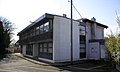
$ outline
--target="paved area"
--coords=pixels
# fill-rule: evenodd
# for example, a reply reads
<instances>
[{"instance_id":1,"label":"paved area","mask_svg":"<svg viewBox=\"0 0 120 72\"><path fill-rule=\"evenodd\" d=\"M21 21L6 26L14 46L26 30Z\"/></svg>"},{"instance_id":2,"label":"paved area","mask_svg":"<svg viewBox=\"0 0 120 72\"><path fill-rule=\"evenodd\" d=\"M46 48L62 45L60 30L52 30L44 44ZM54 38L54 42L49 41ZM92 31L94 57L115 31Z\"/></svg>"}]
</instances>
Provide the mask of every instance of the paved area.
<instances>
[{"instance_id":1,"label":"paved area","mask_svg":"<svg viewBox=\"0 0 120 72\"><path fill-rule=\"evenodd\" d=\"M9 58L5 58L1 61L0 62L0 72L113 72L111 68L108 66L105 65L107 64L98 63L100 62L95 62L91 63L91 62L82 63L74 65L59 66L55 67L57 66L52 66L49 64L41 62L36 61L28 58L29 60L16 56L13 54L14 55L10 55Z\"/></svg>"},{"instance_id":2,"label":"paved area","mask_svg":"<svg viewBox=\"0 0 120 72\"><path fill-rule=\"evenodd\" d=\"M14 56L13 56L9 59L6 58L0 62L0 72L59 72L60 69L55 67L49 66L47 66L35 64L24 59Z\"/></svg>"}]
</instances>

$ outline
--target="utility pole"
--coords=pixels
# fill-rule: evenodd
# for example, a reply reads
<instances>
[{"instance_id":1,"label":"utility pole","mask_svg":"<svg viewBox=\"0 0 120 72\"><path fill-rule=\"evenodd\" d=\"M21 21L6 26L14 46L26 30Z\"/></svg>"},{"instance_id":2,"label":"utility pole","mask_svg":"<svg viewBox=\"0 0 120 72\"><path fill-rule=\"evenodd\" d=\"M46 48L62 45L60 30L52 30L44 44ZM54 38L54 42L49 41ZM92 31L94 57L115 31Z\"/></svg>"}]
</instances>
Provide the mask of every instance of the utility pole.
<instances>
[{"instance_id":1,"label":"utility pole","mask_svg":"<svg viewBox=\"0 0 120 72\"><path fill-rule=\"evenodd\" d=\"M72 7L73 1L71 0L71 64L73 64L73 23L72 14L73 16L72 11Z\"/></svg>"}]
</instances>

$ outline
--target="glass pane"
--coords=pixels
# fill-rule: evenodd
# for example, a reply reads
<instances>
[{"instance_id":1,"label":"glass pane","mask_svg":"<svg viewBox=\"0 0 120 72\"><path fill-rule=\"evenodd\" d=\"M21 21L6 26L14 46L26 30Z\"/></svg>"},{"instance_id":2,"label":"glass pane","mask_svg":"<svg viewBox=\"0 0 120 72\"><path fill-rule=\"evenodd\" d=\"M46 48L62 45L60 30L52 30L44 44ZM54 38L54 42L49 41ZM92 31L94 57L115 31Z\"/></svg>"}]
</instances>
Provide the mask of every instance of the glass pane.
<instances>
[{"instance_id":1,"label":"glass pane","mask_svg":"<svg viewBox=\"0 0 120 72\"><path fill-rule=\"evenodd\" d=\"M40 44L41 49L42 48L42 44Z\"/></svg>"},{"instance_id":2,"label":"glass pane","mask_svg":"<svg viewBox=\"0 0 120 72\"><path fill-rule=\"evenodd\" d=\"M36 30L36 35L39 35L39 30Z\"/></svg>"},{"instance_id":3,"label":"glass pane","mask_svg":"<svg viewBox=\"0 0 120 72\"><path fill-rule=\"evenodd\" d=\"M42 52L42 48L40 48L40 52Z\"/></svg>"},{"instance_id":4,"label":"glass pane","mask_svg":"<svg viewBox=\"0 0 120 72\"><path fill-rule=\"evenodd\" d=\"M80 30L85 30L85 27L84 26L80 26Z\"/></svg>"},{"instance_id":5,"label":"glass pane","mask_svg":"<svg viewBox=\"0 0 120 72\"><path fill-rule=\"evenodd\" d=\"M44 48L44 52L47 52L47 48Z\"/></svg>"},{"instance_id":6,"label":"glass pane","mask_svg":"<svg viewBox=\"0 0 120 72\"><path fill-rule=\"evenodd\" d=\"M47 47L47 43L44 43L44 47Z\"/></svg>"},{"instance_id":7,"label":"glass pane","mask_svg":"<svg viewBox=\"0 0 120 72\"><path fill-rule=\"evenodd\" d=\"M43 33L44 26L42 24L40 27L40 33Z\"/></svg>"},{"instance_id":8,"label":"glass pane","mask_svg":"<svg viewBox=\"0 0 120 72\"><path fill-rule=\"evenodd\" d=\"M40 29L38 28L40 27L36 27L36 30Z\"/></svg>"},{"instance_id":9,"label":"glass pane","mask_svg":"<svg viewBox=\"0 0 120 72\"><path fill-rule=\"evenodd\" d=\"M53 48L48 48L48 53L53 53Z\"/></svg>"},{"instance_id":10,"label":"glass pane","mask_svg":"<svg viewBox=\"0 0 120 72\"><path fill-rule=\"evenodd\" d=\"M80 53L81 51L82 53L87 51L84 50L86 49L80 49Z\"/></svg>"},{"instance_id":11,"label":"glass pane","mask_svg":"<svg viewBox=\"0 0 120 72\"><path fill-rule=\"evenodd\" d=\"M85 44L80 44L80 47L85 47Z\"/></svg>"},{"instance_id":12,"label":"glass pane","mask_svg":"<svg viewBox=\"0 0 120 72\"><path fill-rule=\"evenodd\" d=\"M47 32L49 31L49 22L48 22L44 24L44 31Z\"/></svg>"},{"instance_id":13,"label":"glass pane","mask_svg":"<svg viewBox=\"0 0 120 72\"><path fill-rule=\"evenodd\" d=\"M53 44L52 43L48 43L48 47L53 47Z\"/></svg>"},{"instance_id":14,"label":"glass pane","mask_svg":"<svg viewBox=\"0 0 120 72\"><path fill-rule=\"evenodd\" d=\"M53 28L52 23L53 25L52 20L50 20L49 26L50 28L48 29L52 29Z\"/></svg>"},{"instance_id":15,"label":"glass pane","mask_svg":"<svg viewBox=\"0 0 120 72\"><path fill-rule=\"evenodd\" d=\"M85 35L85 31L81 30L80 33L80 35Z\"/></svg>"}]
</instances>

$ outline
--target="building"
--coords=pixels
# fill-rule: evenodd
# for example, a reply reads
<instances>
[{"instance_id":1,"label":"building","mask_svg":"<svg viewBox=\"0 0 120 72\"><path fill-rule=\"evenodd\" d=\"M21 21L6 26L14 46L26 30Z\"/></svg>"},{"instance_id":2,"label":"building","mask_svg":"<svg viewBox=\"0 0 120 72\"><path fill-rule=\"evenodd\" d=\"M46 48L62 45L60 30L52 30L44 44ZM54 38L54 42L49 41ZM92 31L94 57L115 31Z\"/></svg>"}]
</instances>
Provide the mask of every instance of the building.
<instances>
[{"instance_id":1,"label":"building","mask_svg":"<svg viewBox=\"0 0 120 72\"><path fill-rule=\"evenodd\" d=\"M34 58L38 58L38 59L54 63L57 62L63 62L70 61L71 59L71 47L70 49L71 43L70 45L71 39L71 19L66 17L66 15L62 16L55 15L46 13L24 29L22 31L18 33L19 39L19 43L22 49L22 54L26 56ZM73 59L74 61L82 59L93 59L98 60L106 57L106 51L107 53L104 43L105 45L104 36L104 29L109 27L100 23L96 22L95 18L92 18L92 20L86 19L73 20Z\"/></svg>"}]
</instances>

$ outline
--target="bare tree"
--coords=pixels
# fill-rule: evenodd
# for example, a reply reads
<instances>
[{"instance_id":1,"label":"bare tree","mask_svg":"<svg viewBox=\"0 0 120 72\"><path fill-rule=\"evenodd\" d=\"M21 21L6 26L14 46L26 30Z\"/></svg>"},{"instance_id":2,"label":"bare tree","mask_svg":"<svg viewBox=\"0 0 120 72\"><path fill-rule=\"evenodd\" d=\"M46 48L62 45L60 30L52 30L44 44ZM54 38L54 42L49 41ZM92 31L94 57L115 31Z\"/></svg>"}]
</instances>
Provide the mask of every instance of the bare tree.
<instances>
[{"instance_id":1,"label":"bare tree","mask_svg":"<svg viewBox=\"0 0 120 72\"><path fill-rule=\"evenodd\" d=\"M120 17L117 13L117 10L116 12L116 20L119 27L120 30Z\"/></svg>"},{"instance_id":2,"label":"bare tree","mask_svg":"<svg viewBox=\"0 0 120 72\"><path fill-rule=\"evenodd\" d=\"M1 56L6 54L6 52L5 48L8 48L10 44L12 41L11 39L14 33L13 32L15 28L13 23L11 22L7 19L3 17L0 17L0 29L1 27L0 34L0 41L2 45L0 47L0 56L3 57Z\"/></svg>"}]
</instances>

